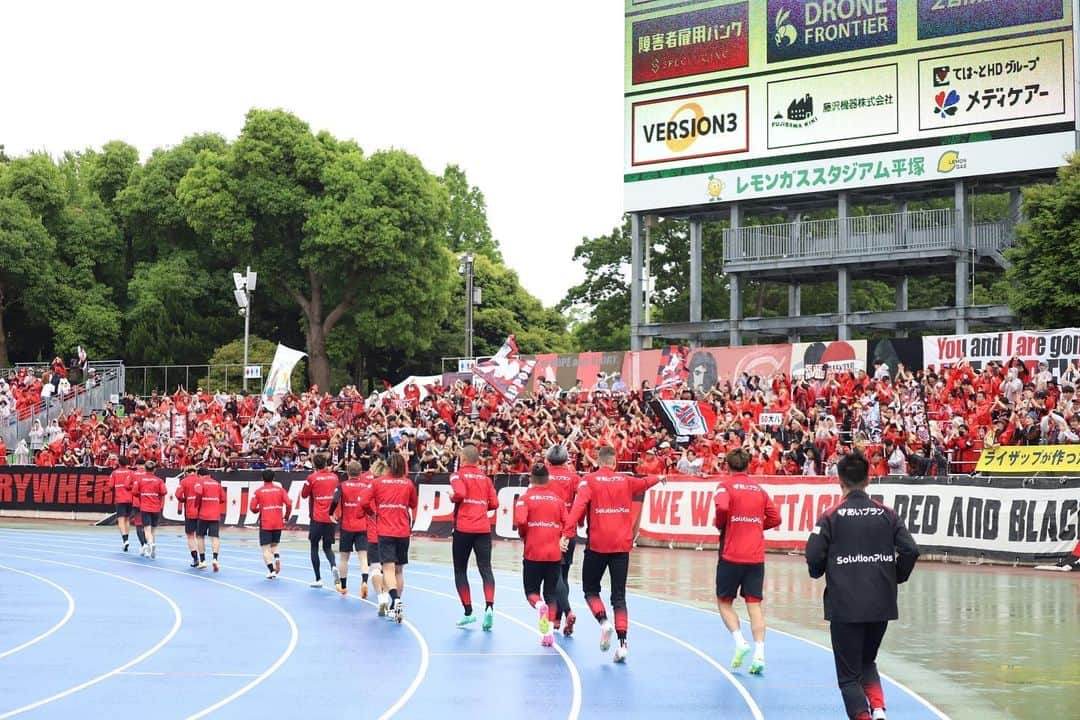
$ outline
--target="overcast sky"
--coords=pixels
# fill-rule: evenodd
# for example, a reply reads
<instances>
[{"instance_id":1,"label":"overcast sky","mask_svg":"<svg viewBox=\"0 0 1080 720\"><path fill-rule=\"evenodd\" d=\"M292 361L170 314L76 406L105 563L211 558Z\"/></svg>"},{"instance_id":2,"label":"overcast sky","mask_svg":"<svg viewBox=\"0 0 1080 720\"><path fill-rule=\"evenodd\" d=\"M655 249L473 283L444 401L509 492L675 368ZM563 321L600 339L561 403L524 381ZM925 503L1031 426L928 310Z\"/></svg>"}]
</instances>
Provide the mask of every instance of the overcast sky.
<instances>
[{"instance_id":1,"label":"overcast sky","mask_svg":"<svg viewBox=\"0 0 1080 720\"><path fill-rule=\"evenodd\" d=\"M249 107L287 108L318 129L357 140L366 152L393 146L417 154L431 172L440 174L447 163L457 163L486 195L489 222L509 265L518 271L526 288L551 306L584 275L571 258L580 237L608 233L621 218L623 3L618 0L548 0L537 4L500 0L384 0L261 2L186 0L182 2L99 2L33 2L5 4L0 60L4 69L0 139L10 156L41 149L55 155L120 139L137 146L144 159L153 148L177 144L186 135L210 130L235 139Z\"/></svg>"}]
</instances>

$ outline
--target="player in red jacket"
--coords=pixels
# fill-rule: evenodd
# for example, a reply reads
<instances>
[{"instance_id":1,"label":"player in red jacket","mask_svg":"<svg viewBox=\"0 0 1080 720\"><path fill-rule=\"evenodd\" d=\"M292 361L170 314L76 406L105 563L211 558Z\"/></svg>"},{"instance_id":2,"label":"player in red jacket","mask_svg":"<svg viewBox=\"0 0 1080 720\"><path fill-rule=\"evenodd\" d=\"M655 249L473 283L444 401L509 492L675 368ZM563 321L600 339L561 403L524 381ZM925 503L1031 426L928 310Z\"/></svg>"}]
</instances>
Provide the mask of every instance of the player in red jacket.
<instances>
[{"instance_id":1,"label":"player in red jacket","mask_svg":"<svg viewBox=\"0 0 1080 720\"><path fill-rule=\"evenodd\" d=\"M371 582L376 593L377 603L380 609L380 616L385 615L389 604L389 597L383 575L382 566L378 551L378 537L376 516L369 500L367 511L367 557ZM368 490L372 489L377 480L387 473L387 464L380 458L376 458L371 464L369 471L361 474L361 481Z\"/></svg>"},{"instance_id":2,"label":"player in red jacket","mask_svg":"<svg viewBox=\"0 0 1080 720\"><path fill-rule=\"evenodd\" d=\"M331 517L340 510L340 526L339 553L338 562L339 580L334 587L342 596L347 595L347 586L348 564L351 553L355 550L360 560L362 579L360 589L360 597L365 600L368 594L367 525L367 508L361 505L360 500L362 494L370 489L372 484L361 479L362 467L359 462L353 461L347 465L347 478L336 488L329 510Z\"/></svg>"},{"instance_id":3,"label":"player in red jacket","mask_svg":"<svg viewBox=\"0 0 1080 720\"><path fill-rule=\"evenodd\" d=\"M335 528L329 513L329 508L340 480L334 472L326 470L327 460L325 455L319 454L314 459L315 471L307 476L306 482L301 491L301 497L309 499L310 519L308 538L310 547L310 558L314 573L314 580L309 586L316 588L322 587L319 547L321 542L323 552L331 568L335 586L339 581L338 571L332 549L335 538Z\"/></svg>"},{"instance_id":4,"label":"player in red jacket","mask_svg":"<svg viewBox=\"0 0 1080 720\"><path fill-rule=\"evenodd\" d=\"M175 494L180 510L184 516L184 527L189 551L192 558L191 567L197 567L199 563L198 558L197 546L195 538L198 524L198 505L197 492L202 478L195 471L195 466L190 466L185 469L186 474L180 481Z\"/></svg>"},{"instance_id":5,"label":"player in red jacket","mask_svg":"<svg viewBox=\"0 0 1080 720\"><path fill-rule=\"evenodd\" d=\"M498 509L498 499L491 479L479 469L479 453L474 445L465 445L459 453L459 469L450 475L451 502L455 504L452 549L455 583L464 611L463 617L457 621L457 627L463 627L475 622L467 571L470 554L475 552L477 565L482 579L485 598L483 630L490 630L493 624L495 583L491 563L492 544L489 511Z\"/></svg>"},{"instance_id":6,"label":"player in red jacket","mask_svg":"<svg viewBox=\"0 0 1080 720\"><path fill-rule=\"evenodd\" d=\"M565 446L559 443L548 450L546 458L549 477L548 484L549 489L564 498L566 510L568 514L573 505L577 487L581 479L579 475L567 466L569 458ZM565 615L564 635L568 638L572 635L576 621L576 615L572 612L569 600L568 574L572 564L577 539L576 535L570 538L568 547L561 560L561 570L557 596L557 604L554 627L557 631Z\"/></svg>"},{"instance_id":7,"label":"player in red jacket","mask_svg":"<svg viewBox=\"0 0 1080 720\"><path fill-rule=\"evenodd\" d=\"M262 472L263 485L252 493L249 508L251 512L259 514L259 542L263 558L268 570L267 579L277 579L281 568L279 546L285 522L292 512L292 504L287 492L279 485L274 482L275 472L265 468Z\"/></svg>"},{"instance_id":8,"label":"player in red jacket","mask_svg":"<svg viewBox=\"0 0 1080 720\"><path fill-rule=\"evenodd\" d=\"M732 635L736 646L731 667L737 670L743 663L751 650L741 631L739 618L733 607L734 600L740 590L746 604L755 643L755 653L749 669L751 674L762 675L765 665L764 643L766 631L764 612L762 608L765 554L764 531L780 525L780 515L768 494L745 473L751 459L749 453L740 447L726 454L727 466L731 474L718 485L715 494L715 524L721 536L716 576L716 592L718 608L725 625Z\"/></svg>"},{"instance_id":9,"label":"player in red jacket","mask_svg":"<svg viewBox=\"0 0 1080 720\"><path fill-rule=\"evenodd\" d=\"M130 522L135 528L140 545L140 556L146 557L148 550L145 533L142 522L141 507L141 497L139 491L140 479L146 468L138 467L132 469L131 492L132 498Z\"/></svg>"},{"instance_id":10,"label":"player in red jacket","mask_svg":"<svg viewBox=\"0 0 1080 720\"><path fill-rule=\"evenodd\" d=\"M152 473L156 465L153 461L149 460L145 462L145 471L141 473L138 482L142 523L147 540L148 556L156 559L156 548L154 530L159 523L165 496L167 492L164 481Z\"/></svg>"},{"instance_id":11,"label":"player in red jacket","mask_svg":"<svg viewBox=\"0 0 1080 720\"><path fill-rule=\"evenodd\" d=\"M129 516L132 510L132 484L134 480L134 474L128 466L129 461L127 457L120 457L119 462L119 467L110 474L109 481L110 488L113 492L118 527L122 537L122 550L127 553L129 546Z\"/></svg>"},{"instance_id":12,"label":"player in red jacket","mask_svg":"<svg viewBox=\"0 0 1080 720\"><path fill-rule=\"evenodd\" d=\"M405 584L404 567L407 563L412 524L415 517L418 501L416 486L406 475L407 468L404 456L394 451L388 458L388 474L381 477L360 497L361 505L368 505L377 516L378 548L388 594L389 609L380 601L379 615L386 614L399 623L403 620L403 606L401 598Z\"/></svg>"},{"instance_id":13,"label":"player in red jacket","mask_svg":"<svg viewBox=\"0 0 1080 720\"><path fill-rule=\"evenodd\" d=\"M198 569L206 569L206 536L210 534L212 549L212 566L213 572L218 572L220 568L219 562L220 542L220 517L226 506L226 500L225 491L221 484L213 477L206 468L199 468L200 483L196 490L198 502L197 547L199 558Z\"/></svg>"},{"instance_id":14,"label":"player in red jacket","mask_svg":"<svg viewBox=\"0 0 1080 720\"><path fill-rule=\"evenodd\" d=\"M531 487L515 502L514 523L524 543L523 582L527 600L538 612L542 646L552 646L554 641L552 624L555 620L563 556L560 540L567 513L564 495L555 491L549 481L549 471L545 465L537 464L530 473Z\"/></svg>"},{"instance_id":15,"label":"player in red jacket","mask_svg":"<svg viewBox=\"0 0 1080 720\"><path fill-rule=\"evenodd\" d=\"M633 498L661 481L662 477L650 476L641 478L615 473L616 453L612 446L602 445L595 451L600 469L585 476L579 484L573 507L564 524L562 546L564 551L569 547L569 540L576 533L578 522L584 517L588 517L588 538L582 568L583 591L588 605L601 626L601 651L606 652L610 647L613 628L600 597L601 581L605 572L610 572L611 592L610 598L615 617L614 631L620 641L614 655L615 662L624 663L628 655L627 642L628 619L625 595L630 553L633 542L633 523L632 508Z\"/></svg>"}]
</instances>

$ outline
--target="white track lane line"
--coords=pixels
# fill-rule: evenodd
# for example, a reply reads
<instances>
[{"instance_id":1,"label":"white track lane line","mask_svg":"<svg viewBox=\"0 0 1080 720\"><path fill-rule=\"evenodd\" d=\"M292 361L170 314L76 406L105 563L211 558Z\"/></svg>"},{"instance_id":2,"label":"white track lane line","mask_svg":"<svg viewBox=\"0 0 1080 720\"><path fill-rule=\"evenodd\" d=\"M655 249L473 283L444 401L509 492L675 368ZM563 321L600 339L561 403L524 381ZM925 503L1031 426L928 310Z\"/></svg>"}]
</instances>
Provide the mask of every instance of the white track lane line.
<instances>
[{"instance_id":1,"label":"white track lane line","mask_svg":"<svg viewBox=\"0 0 1080 720\"><path fill-rule=\"evenodd\" d=\"M936 715L941 720L950 720L949 716L913 690L889 676L879 671L879 676L891 683L914 699L928 710ZM705 609L673 601L632 592L633 596L647 600L692 610L714 617L714 613ZM832 648L788 632L769 627L767 631L785 636L823 650L832 655ZM748 625L747 620L742 623Z\"/></svg>"},{"instance_id":2,"label":"white track lane line","mask_svg":"<svg viewBox=\"0 0 1080 720\"><path fill-rule=\"evenodd\" d=\"M573 661L557 643L554 648L567 666L570 674L573 694L568 720L578 720L580 714L582 690L580 676ZM415 688L411 685L406 695L385 714L380 716L380 720L385 720L401 709L419 686L420 682L414 681ZM497 614L539 636L539 630L513 616L497 610ZM421 643L423 658L423 673L426 673L430 654L427 646L422 637L415 628L410 626ZM413 590L423 592L450 599L457 600L456 596L422 587L412 586ZM308 570L304 566L283 562L281 566L301 570ZM278 578L305 585L305 581L292 578ZM262 575L258 572L241 569L240 571ZM417 680L422 679L422 675L418 673ZM431 575L417 571L416 574ZM302 551L290 551L298 554ZM374 605L372 601L364 601Z\"/></svg>"},{"instance_id":3,"label":"white track lane line","mask_svg":"<svg viewBox=\"0 0 1080 720\"><path fill-rule=\"evenodd\" d=\"M45 632L20 645L0 653L0 660L27 648L47 638L64 626L73 616L75 609L75 600L65 588L53 581L35 574L4 565L0 565L0 569L6 570L38 580L55 588L63 594L67 602L67 609L65 615L56 623Z\"/></svg>"},{"instance_id":4,"label":"white track lane line","mask_svg":"<svg viewBox=\"0 0 1080 720\"><path fill-rule=\"evenodd\" d=\"M714 659L699 648L665 632L653 627L630 619L631 625L653 633L680 646L699 657L720 672L734 687L746 703L755 720L764 720L762 711L744 685L731 673ZM414 570L414 574L446 580L451 580L450 576ZM499 571L499 574L505 575L510 574L505 571Z\"/></svg>"},{"instance_id":5,"label":"white track lane line","mask_svg":"<svg viewBox=\"0 0 1080 720\"><path fill-rule=\"evenodd\" d=\"M408 628L419 644L421 655L421 661L417 672L412 682L406 690L387 711L380 715L378 720L388 720L402 709L416 692L425 678L430 662L430 650L423 636L415 626L406 620L402 623ZM220 583L222 582L200 575L196 575L186 572L156 567L150 564L143 564L135 561L115 560L108 561L148 567L189 577L193 577ZM61 541L81 547L88 547L108 549L104 543L80 537L70 537L63 537ZM46 530L43 534L30 531L8 530L0 530L1 533L29 535L42 541L57 542L58 533L50 535ZM262 572L232 567L229 570L262 576ZM306 581L285 577L280 579L306 586ZM357 598L356 599L376 607L374 602ZM276 606L272 601L256 594L256 596ZM289 655L295 647L295 637L289 651ZM192 716L189 720L202 716ZM236 588L246 592L251 592L240 588Z\"/></svg>"},{"instance_id":6,"label":"white track lane line","mask_svg":"<svg viewBox=\"0 0 1080 720\"><path fill-rule=\"evenodd\" d=\"M879 671L880 677L889 682L908 695L935 715L941 720L950 720L949 716L915 691L886 674ZM627 597L634 597L687 609L715 617L714 613L708 610L678 602L633 592L628 592ZM768 631L802 642L825 651L831 655L834 651L827 646L788 632L769 627ZM444 578L449 577L430 573L421 573L421 571L414 571L415 573ZM659 633L659 631L645 626L632 620L631 623ZM505 571L496 571L500 574L509 574ZM730 675L725 669L720 668L723 673ZM421 563L431 567L431 563ZM742 688L742 683L736 683ZM742 623L748 625L747 620Z\"/></svg>"},{"instance_id":7,"label":"white track lane line","mask_svg":"<svg viewBox=\"0 0 1080 720\"><path fill-rule=\"evenodd\" d=\"M169 642L176 634L182 625L182 614L175 602L165 594L151 587L117 574L63 562L27 556L22 559L58 565L115 578L153 593L167 602L174 612L174 623L169 632L156 644L148 650L124 664L108 672L48 697L4 713L0 715L1 720L32 710L75 693L120 673L152 656Z\"/></svg>"},{"instance_id":8,"label":"white track lane line","mask_svg":"<svg viewBox=\"0 0 1080 720\"><path fill-rule=\"evenodd\" d=\"M197 720L221 708L250 691L264 681L284 664L294 651L298 641L299 631L293 618L286 610L272 600L245 588L212 578L156 566L150 563L142 564L132 560L112 559L98 557L102 561L149 568L154 570L202 580L223 586L251 596L269 605L285 618L290 628L290 641L286 649L272 665L234 693L190 716L186 720ZM35 551L50 554L65 554L58 552L46 550L37 545L30 545ZM137 660L98 679L99 680L131 667ZM114 575L135 584L140 584L118 575ZM0 720L4 720L9 715L0 715ZM55 543L55 538L48 538L49 542ZM158 591L148 588L159 595ZM87 546L83 543L78 546ZM44 562L57 562L44 560Z\"/></svg>"}]
</instances>

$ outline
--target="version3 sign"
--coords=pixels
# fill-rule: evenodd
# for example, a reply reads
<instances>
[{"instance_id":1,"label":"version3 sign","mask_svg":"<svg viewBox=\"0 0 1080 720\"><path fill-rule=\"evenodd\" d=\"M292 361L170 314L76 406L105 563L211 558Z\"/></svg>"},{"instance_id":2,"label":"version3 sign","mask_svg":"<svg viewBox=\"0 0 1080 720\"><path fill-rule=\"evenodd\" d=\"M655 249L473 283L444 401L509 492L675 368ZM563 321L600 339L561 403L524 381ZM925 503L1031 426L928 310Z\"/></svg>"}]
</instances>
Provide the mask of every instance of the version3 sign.
<instances>
[{"instance_id":1,"label":"version3 sign","mask_svg":"<svg viewBox=\"0 0 1080 720\"><path fill-rule=\"evenodd\" d=\"M632 164L636 166L680 160L703 158L742 152L749 150L748 105L748 91L745 86L717 91L634 103L632 110L633 137L632 142Z\"/></svg>"}]
</instances>

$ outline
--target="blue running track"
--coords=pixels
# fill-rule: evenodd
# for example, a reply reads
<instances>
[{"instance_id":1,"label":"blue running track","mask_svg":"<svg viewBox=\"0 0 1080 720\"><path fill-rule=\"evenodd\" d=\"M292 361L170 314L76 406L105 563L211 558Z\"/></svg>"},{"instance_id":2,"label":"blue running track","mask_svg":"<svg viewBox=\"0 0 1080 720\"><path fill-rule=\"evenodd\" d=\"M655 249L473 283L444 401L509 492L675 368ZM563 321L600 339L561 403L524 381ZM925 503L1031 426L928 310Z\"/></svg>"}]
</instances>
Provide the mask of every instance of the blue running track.
<instances>
[{"instance_id":1,"label":"blue running track","mask_svg":"<svg viewBox=\"0 0 1080 720\"><path fill-rule=\"evenodd\" d=\"M629 660L621 667L600 651L596 621L582 611L573 638L557 637L556 648L540 647L535 614L524 601L519 575L498 572L497 620L493 632L453 626L460 610L449 566L414 562L406 568L405 623L400 626L376 616L374 605L359 598L306 587L311 574L306 552L284 550L282 578L266 580L257 548L222 538L222 572L192 570L183 538L162 527L156 561L139 558L133 533L131 552L123 554L115 529L0 531L0 718L113 718L137 712L153 718L354 717L432 720L670 717L686 720L726 718L814 720L844 718L829 650L799 638L769 630L767 672L760 678L728 670L732 642L715 613L630 593ZM885 690L891 718L926 720L946 717L912 691L886 679ZM579 587L572 589L571 602L584 609Z\"/></svg>"}]
</instances>

